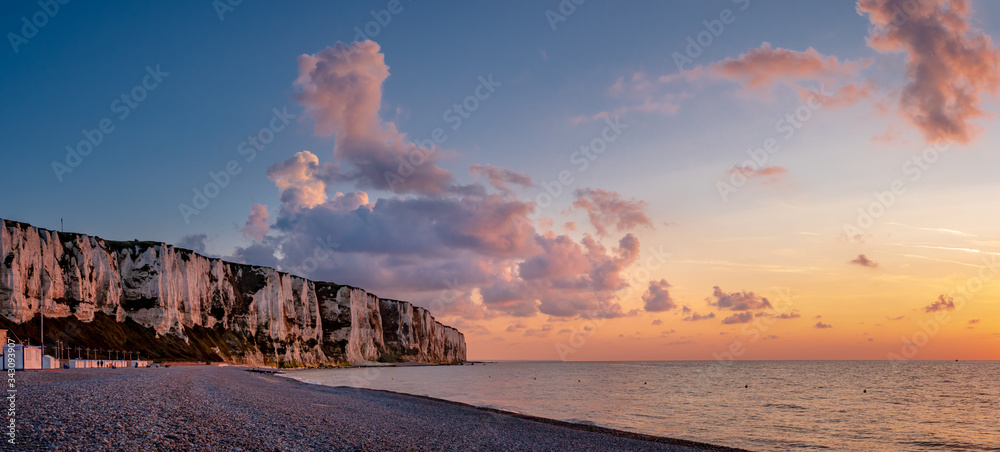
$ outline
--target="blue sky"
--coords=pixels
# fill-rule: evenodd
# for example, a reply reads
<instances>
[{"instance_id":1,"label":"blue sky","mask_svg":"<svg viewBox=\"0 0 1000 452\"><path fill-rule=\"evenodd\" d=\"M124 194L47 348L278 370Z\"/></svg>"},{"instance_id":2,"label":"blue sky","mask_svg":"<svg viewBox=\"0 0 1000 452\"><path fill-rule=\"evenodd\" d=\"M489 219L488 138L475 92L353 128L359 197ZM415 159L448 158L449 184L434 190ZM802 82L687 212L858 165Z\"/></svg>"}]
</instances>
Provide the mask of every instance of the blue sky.
<instances>
[{"instance_id":1,"label":"blue sky","mask_svg":"<svg viewBox=\"0 0 1000 452\"><path fill-rule=\"evenodd\" d=\"M355 29L371 21L370 11L385 9L387 2L305 2L293 6L242 3L220 20L211 2L189 2L179 6L159 3L107 2L95 6L69 2L16 54L11 50L0 54L0 92L6 101L2 118L8 132L5 179L32 195L5 199L4 216L52 227L64 216L72 230L93 231L115 238L143 237L169 241L191 233L209 233L218 252L234 245L227 237L251 203L275 198L274 186L260 175L270 165L306 148L318 151L331 147L328 140L313 138L304 124L282 134L190 225L184 224L175 206L237 154L236 143L266 123L274 107L300 113L290 85L296 76L295 56L355 38ZM455 2L444 7L401 2L403 10L376 36L393 74L385 85L384 117L396 119L400 129L417 138L442 124L441 113L473 90L478 75L491 74L504 86L446 143L461 154L453 160L455 168L477 162L519 168L539 177L564 165L566 155L594 133L586 127L567 128L566 117L603 108L603 90L624 72L643 70L659 73L676 71L669 54L703 26L695 18L710 19L732 4L725 2L687 2L677 6L655 2L635 3L628 10L596 2L583 4L553 31L543 12L559 7L532 2L476 3ZM705 62L740 53L747 42L770 41L779 46L806 39L819 48L851 56L862 51L865 22L849 8L818 10L792 3L779 6L751 5L699 59ZM79 142L82 128L95 129L101 117L113 117L109 104L140 81L148 64L171 74L77 169L58 184L50 162L65 160L65 146ZM774 30L759 18L779 13L792 23L820 15L854 29L849 41L814 26ZM642 152L629 147L654 143L674 161L698 161L712 149L686 155L684 150L670 151L677 139L663 140L662 124L623 143L626 152ZM19 32L22 17L41 11L34 1L4 4L4 30ZM706 118L686 117L665 126L688 131ZM720 118L717 109L704 115Z\"/></svg>"},{"instance_id":2,"label":"blue sky","mask_svg":"<svg viewBox=\"0 0 1000 452\"><path fill-rule=\"evenodd\" d=\"M391 124L410 141L428 138L436 127L448 130L438 165L462 185L474 184L509 201L532 202L561 171L574 168L573 153L605 131L602 114L619 117L629 128L549 207L536 211L529 240L551 253L560 236L578 243L595 236L611 262L625 232L643 242L637 263L650 258L650 249L667 249L672 261L623 287L593 289L613 299L623 313L597 350L613 350L617 334L646 334L654 316L679 330L682 304L707 313L705 301L715 284L735 293L772 293L789 286L806 299L802 311L827 317L843 307L845 323L869 315L871 293L890 297L888 315L928 304L952 281L962 280L978 255L928 247L986 250L997 243L983 218L995 220L996 155L996 80L990 77L971 91L983 115L952 113L957 121L981 132L953 146L859 241L842 241L843 226L899 177L903 163L943 136L900 107L901 92L917 83L909 66L919 59L906 41L890 52L872 48L873 16L859 13L854 2L737 1L585 2L552 27L547 13L571 2L545 1L423 3L401 0L399 12L373 36L390 74L380 86L379 124ZM294 205L266 174L269 169L309 151L321 165L351 165L333 154L337 138L315 133L316 112L328 107L301 100L299 56L323 59L319 53L339 42L350 43L390 1L264 3L245 0L220 17L212 0L195 2L73 2L64 5L27 41L0 50L0 117L5 137L0 177L12 191L0 201L0 217L55 229L64 217L67 229L114 239L141 239L178 243L185 237L205 233L208 254L295 268L301 244L356 220L325 201ZM429 283L410 292L399 287L423 265L438 270L479 268L461 289L466 308L447 309L443 315L477 334L469 339L490 358L527 356L530 342L508 349L509 335L579 314L591 301L570 300L533 316L526 328L513 328L526 313L502 301L492 306L482 275L504 274L511 293L522 281L513 268L556 254L486 255L493 251L460 246L420 263L406 253L359 247L358 253L305 276L368 285L384 294L427 304L441 284ZM354 206L366 220L379 199L408 206L437 200L443 212L472 199L466 195L379 191L363 181L314 177L326 196L364 192L371 205ZM774 124L806 103L805 91L823 86L862 90L855 98L838 91L838 104L820 109L786 141ZM615 195L601 199L640 219L603 235L573 189L603 189ZM777 138L782 148L725 202L716 186L768 138ZM973 47L973 37L996 35L1000 5L974 0L971 13L960 17L970 31L949 36ZM235 159L243 170L188 223L178 208ZM115 129L60 182L52 165L108 117ZM673 58L727 8L735 18L681 73ZM250 162L238 151L241 140L269 125L275 109L297 116ZM501 83L456 130L442 115L476 91L481 76ZM752 64L754 51L820 67L763 65L769 81L757 88L728 64ZM468 172L474 164L507 168L534 181L504 193ZM0 32L22 34L22 18L42 14L39 2L19 1L0 5ZM645 310L643 298L662 277L677 310ZM270 213L268 238L253 237L242 230L255 203ZM135 88L146 95L122 120L114 102ZM933 0L922 19L932 23L962 1ZM862 274L846 263L859 254L878 256L879 268ZM155 67L168 74L153 90L136 88ZM355 281L351 269L365 267L392 275ZM692 338L699 347L677 351L693 358L715 342ZM968 315L985 316L1000 309L994 301ZM545 306L543 289L520 300ZM808 324L805 330L790 329L789 337L814 338ZM959 67L947 76L957 81L974 73ZM881 356L870 351L848 347L851 356ZM863 327L839 334L842 347ZM886 9L896 0L861 0ZM975 49L995 56L994 45ZM428 228L440 221L426 213ZM963 232L943 237L938 229ZM701 328L692 337L716 332Z\"/></svg>"}]
</instances>

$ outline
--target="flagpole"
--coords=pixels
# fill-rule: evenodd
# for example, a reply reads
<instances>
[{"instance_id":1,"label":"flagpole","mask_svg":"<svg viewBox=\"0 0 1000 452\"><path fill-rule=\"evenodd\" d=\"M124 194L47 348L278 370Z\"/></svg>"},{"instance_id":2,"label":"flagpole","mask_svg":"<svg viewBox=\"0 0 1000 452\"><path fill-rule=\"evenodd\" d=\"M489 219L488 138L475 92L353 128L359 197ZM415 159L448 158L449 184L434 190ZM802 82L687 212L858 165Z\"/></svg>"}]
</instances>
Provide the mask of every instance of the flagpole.
<instances>
[{"instance_id":1,"label":"flagpole","mask_svg":"<svg viewBox=\"0 0 1000 452\"><path fill-rule=\"evenodd\" d=\"M45 354L44 339L44 296L42 296L40 304L41 330L41 353L42 357L41 358L43 366L44 368L44 358Z\"/></svg>"}]
</instances>

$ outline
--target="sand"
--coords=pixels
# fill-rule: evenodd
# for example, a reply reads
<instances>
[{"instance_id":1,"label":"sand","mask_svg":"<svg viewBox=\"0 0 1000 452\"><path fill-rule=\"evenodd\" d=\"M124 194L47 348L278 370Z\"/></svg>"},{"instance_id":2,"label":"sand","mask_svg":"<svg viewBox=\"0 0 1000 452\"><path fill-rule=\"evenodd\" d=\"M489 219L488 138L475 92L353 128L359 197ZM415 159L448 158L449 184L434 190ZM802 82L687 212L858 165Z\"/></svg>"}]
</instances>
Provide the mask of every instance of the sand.
<instances>
[{"instance_id":1,"label":"sand","mask_svg":"<svg viewBox=\"0 0 1000 452\"><path fill-rule=\"evenodd\" d=\"M282 377L248 372L238 367L195 366L145 369L76 369L45 372L17 372L17 450L200 450L225 451L400 450L560 450L685 451L734 449L542 419L446 401L382 391L309 385Z\"/></svg>"}]
</instances>

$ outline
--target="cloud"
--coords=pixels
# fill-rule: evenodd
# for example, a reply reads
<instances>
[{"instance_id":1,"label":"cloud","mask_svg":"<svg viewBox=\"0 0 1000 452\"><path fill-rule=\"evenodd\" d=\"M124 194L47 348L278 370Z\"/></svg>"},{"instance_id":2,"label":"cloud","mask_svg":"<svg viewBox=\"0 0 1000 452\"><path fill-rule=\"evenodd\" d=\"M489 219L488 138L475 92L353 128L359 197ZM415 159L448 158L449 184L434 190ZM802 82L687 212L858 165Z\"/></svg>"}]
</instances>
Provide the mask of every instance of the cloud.
<instances>
[{"instance_id":1,"label":"cloud","mask_svg":"<svg viewBox=\"0 0 1000 452\"><path fill-rule=\"evenodd\" d=\"M531 185L530 177L514 170L486 165L473 165L469 172L487 178L489 185L455 186L450 174L437 166L434 152L417 164L410 157L423 151L379 117L382 84L389 72L377 44L369 42L335 46L299 59L298 96L313 120L318 135L336 135L332 163L306 150L270 167L267 174L279 191L282 204L265 234L262 227L250 229L260 242L234 251L234 260L274 267L313 279L359 286L384 297L408 299L439 314L479 320L500 314L522 317L546 314L553 318L613 318L638 315L638 310L625 311L617 301L629 284L623 272L635 263L641 249L638 237L625 232L614 245L602 242L610 229L623 230L651 225L640 200L623 200L617 193L601 190L581 191L585 207L602 227L597 238L585 233L581 239L552 232L553 219L530 220L535 205L509 196L511 187ZM256 208L246 223L260 225L264 214ZM351 183L359 190L342 194L331 188ZM406 180L392 183L383 178L388 171ZM391 191L374 197L362 188Z\"/></svg>"},{"instance_id":2,"label":"cloud","mask_svg":"<svg viewBox=\"0 0 1000 452\"><path fill-rule=\"evenodd\" d=\"M759 169L752 168L748 166L743 166L735 165L729 170L729 175L733 175L740 174L750 180L756 180L766 185L775 184L787 178L789 172L786 167L778 166L765 166Z\"/></svg>"},{"instance_id":3,"label":"cloud","mask_svg":"<svg viewBox=\"0 0 1000 452\"><path fill-rule=\"evenodd\" d=\"M617 248L609 249L587 234L578 242L565 235L539 234L525 217L531 210L531 205L493 195L485 197L380 199L373 203L364 203L368 196L340 194L319 205L289 213L275 224L282 240L280 247L285 262L297 266L324 249L323 243L335 243L339 245L307 275L316 279L330 279L375 290L444 290L450 285L479 289L485 308L516 315L527 316L540 312L557 316L572 316L584 313L605 317L628 316L614 301L615 293L628 287L622 272L638 257L639 240L630 233L621 238Z\"/></svg>"},{"instance_id":4,"label":"cloud","mask_svg":"<svg viewBox=\"0 0 1000 452\"><path fill-rule=\"evenodd\" d=\"M474 175L485 177L491 185L506 194L512 194L508 184L519 185L523 187L530 187L534 185L530 176L510 169L489 165L482 165L476 164L471 166L469 172Z\"/></svg>"},{"instance_id":5,"label":"cloud","mask_svg":"<svg viewBox=\"0 0 1000 452\"><path fill-rule=\"evenodd\" d=\"M268 222L269 214L266 206L262 204L253 204L251 207L251 213L245 225L241 230L248 237L257 240L262 240L264 235L269 231L269 226Z\"/></svg>"},{"instance_id":6,"label":"cloud","mask_svg":"<svg viewBox=\"0 0 1000 452\"><path fill-rule=\"evenodd\" d=\"M180 241L176 245L176 247L187 249L204 254L206 250L206 245L205 243L208 238L206 234L196 234L194 235L189 235L182 237Z\"/></svg>"},{"instance_id":7,"label":"cloud","mask_svg":"<svg viewBox=\"0 0 1000 452\"><path fill-rule=\"evenodd\" d=\"M246 247L237 247L232 256L227 257L227 259L242 263L254 265L263 266L274 268L280 268L280 261L275 255L275 249L272 243L256 243Z\"/></svg>"},{"instance_id":8,"label":"cloud","mask_svg":"<svg viewBox=\"0 0 1000 452\"><path fill-rule=\"evenodd\" d=\"M811 90L804 87L798 88L798 93L801 99L807 100L812 96L817 95L822 102L823 108L835 109L848 108L872 96L875 86L874 81L870 80L864 82L850 83L840 86L831 93L824 93L820 90Z\"/></svg>"},{"instance_id":9,"label":"cloud","mask_svg":"<svg viewBox=\"0 0 1000 452\"><path fill-rule=\"evenodd\" d=\"M705 71L712 76L742 81L750 89L768 88L779 82L786 82L807 79L820 80L852 75L863 66L854 62L840 62L836 57L823 55L812 48L800 51L771 47L770 43L763 42L759 48L749 50L737 58L728 58L710 65Z\"/></svg>"},{"instance_id":10,"label":"cloud","mask_svg":"<svg viewBox=\"0 0 1000 452\"><path fill-rule=\"evenodd\" d=\"M570 119L571 125L577 125L589 121L608 120L626 115L633 112L667 114L675 114L680 108L678 101L683 95L672 93L665 93L657 89L656 83L648 79L644 72L637 72L628 77L620 76L607 91L608 95L615 98L626 98L628 103L619 107L589 115L579 115Z\"/></svg>"},{"instance_id":11,"label":"cloud","mask_svg":"<svg viewBox=\"0 0 1000 452\"><path fill-rule=\"evenodd\" d=\"M310 208L325 202L327 197L325 190L326 183L322 174L323 170L320 166L318 156L308 151L301 151L285 161L277 163L268 168L267 177L274 182L280 191L280 197L285 207L295 210L302 208Z\"/></svg>"},{"instance_id":12,"label":"cloud","mask_svg":"<svg viewBox=\"0 0 1000 452\"><path fill-rule=\"evenodd\" d=\"M670 295L668 289L670 285L666 280L662 279L658 281L649 281L648 290L641 296L644 303L644 309L648 312L659 312L668 311L677 307Z\"/></svg>"},{"instance_id":13,"label":"cloud","mask_svg":"<svg viewBox=\"0 0 1000 452\"><path fill-rule=\"evenodd\" d=\"M667 83L679 80L697 81L705 78L726 79L741 83L749 92L768 92L780 83L795 87L802 100L811 101L812 96L818 96L825 107L847 107L870 95L873 87L871 82L865 83L849 82L864 68L871 64L871 60L851 61L840 61L836 57L824 55L812 48L801 51L779 48L772 48L770 43L764 41L759 48L753 48L736 58L729 58L704 66L698 66L678 73L661 76L658 81ZM807 89L800 85L804 81L821 82L820 93ZM834 91L826 91L826 84L841 85Z\"/></svg>"},{"instance_id":14,"label":"cloud","mask_svg":"<svg viewBox=\"0 0 1000 452\"><path fill-rule=\"evenodd\" d=\"M683 318L682 321L696 321L712 319L716 317L715 313L713 312L706 315L701 315L696 312L692 312L689 316Z\"/></svg>"},{"instance_id":15,"label":"cloud","mask_svg":"<svg viewBox=\"0 0 1000 452\"><path fill-rule=\"evenodd\" d=\"M968 325L969 323L971 325L980 323L981 320L979 319L972 319L968 321Z\"/></svg>"},{"instance_id":16,"label":"cloud","mask_svg":"<svg viewBox=\"0 0 1000 452\"><path fill-rule=\"evenodd\" d=\"M553 329L553 325L549 324L545 324L540 328L530 328L524 331L524 336L529 337L546 337L550 334Z\"/></svg>"},{"instance_id":17,"label":"cloud","mask_svg":"<svg viewBox=\"0 0 1000 452\"><path fill-rule=\"evenodd\" d=\"M876 268L880 265L878 263L867 258L865 254L860 254L854 259L848 262L851 264L871 268Z\"/></svg>"},{"instance_id":18,"label":"cloud","mask_svg":"<svg viewBox=\"0 0 1000 452\"><path fill-rule=\"evenodd\" d=\"M857 7L859 14L867 14L872 25L869 30L868 45L879 52L906 52L907 82L900 95L898 109L901 115L918 128L929 142L950 141L967 144L979 134L979 128L972 124L971 120L987 115L980 108L981 97L985 94L995 94L1000 86L1000 52L986 33L971 27L971 12L968 0L858 0Z\"/></svg>"},{"instance_id":19,"label":"cloud","mask_svg":"<svg viewBox=\"0 0 1000 452\"><path fill-rule=\"evenodd\" d=\"M617 192L600 189L579 189L574 192L576 199L573 203L574 208L587 211L591 223L597 231L598 235L603 236L607 235L609 228L613 227L620 231L625 231L640 227L653 228L652 222L645 213L648 203L636 199L624 200Z\"/></svg>"},{"instance_id":20,"label":"cloud","mask_svg":"<svg viewBox=\"0 0 1000 452\"><path fill-rule=\"evenodd\" d=\"M723 319L722 322L724 324L733 324L748 323L753 320L754 316L752 312L739 312Z\"/></svg>"},{"instance_id":21,"label":"cloud","mask_svg":"<svg viewBox=\"0 0 1000 452\"><path fill-rule=\"evenodd\" d=\"M905 318L905 316L901 315L900 316L894 317L892 317L886 316L886 319L892 321L896 321L901 320Z\"/></svg>"},{"instance_id":22,"label":"cloud","mask_svg":"<svg viewBox=\"0 0 1000 452\"><path fill-rule=\"evenodd\" d=\"M929 313L931 312L946 311L950 311L955 309L954 298L943 295L939 295L938 299L930 305L924 307L925 312Z\"/></svg>"},{"instance_id":23,"label":"cloud","mask_svg":"<svg viewBox=\"0 0 1000 452\"><path fill-rule=\"evenodd\" d=\"M516 332L519 330L525 329L527 327L522 323L514 323L516 324L509 325L506 329L507 332Z\"/></svg>"},{"instance_id":24,"label":"cloud","mask_svg":"<svg viewBox=\"0 0 1000 452\"><path fill-rule=\"evenodd\" d=\"M484 289L484 299L488 304L491 300L487 294L498 288L504 290L522 302L538 301L538 311L552 316L565 317L583 314L605 318L612 318L634 315L634 312L623 312L620 305L612 301L616 292L629 287L622 272L637 259L639 251L639 240L630 233L620 239L617 248L609 250L587 234L580 242L574 242L566 236L537 236L536 240L544 251L516 265L518 277L508 281L495 283L491 289Z\"/></svg>"},{"instance_id":25,"label":"cloud","mask_svg":"<svg viewBox=\"0 0 1000 452\"><path fill-rule=\"evenodd\" d=\"M822 321L818 322L814 325L814 328L821 329L833 328L833 326L829 324L824 323Z\"/></svg>"},{"instance_id":26,"label":"cloud","mask_svg":"<svg viewBox=\"0 0 1000 452\"><path fill-rule=\"evenodd\" d=\"M714 286L712 296L706 298L706 302L710 305L719 307L721 309L727 309L735 311L744 311L766 309L771 309L773 308L768 299L763 297L758 296L752 292L748 292L744 291L727 294L718 286Z\"/></svg>"},{"instance_id":27,"label":"cloud","mask_svg":"<svg viewBox=\"0 0 1000 452\"><path fill-rule=\"evenodd\" d=\"M323 136L335 135L334 156L341 162L349 164L350 170L332 167L329 176L341 180L355 181L359 187L393 191L397 193L417 193L439 195L459 190L453 184L453 175L436 164L441 154L434 149L414 144L391 123L383 121L379 115L382 97L382 85L390 73L378 44L369 40L348 44L339 43L312 55L301 55L298 59L299 75L294 84L299 90L298 99L315 122L315 134Z\"/></svg>"},{"instance_id":28,"label":"cloud","mask_svg":"<svg viewBox=\"0 0 1000 452\"><path fill-rule=\"evenodd\" d=\"M664 324L663 323L663 321L659 319L655 319L654 321L653 319L652 325L656 326Z\"/></svg>"},{"instance_id":29,"label":"cloud","mask_svg":"<svg viewBox=\"0 0 1000 452\"><path fill-rule=\"evenodd\" d=\"M774 317L774 318L779 319L794 319L799 318L802 316L797 312L792 312L790 313L783 313Z\"/></svg>"}]
</instances>

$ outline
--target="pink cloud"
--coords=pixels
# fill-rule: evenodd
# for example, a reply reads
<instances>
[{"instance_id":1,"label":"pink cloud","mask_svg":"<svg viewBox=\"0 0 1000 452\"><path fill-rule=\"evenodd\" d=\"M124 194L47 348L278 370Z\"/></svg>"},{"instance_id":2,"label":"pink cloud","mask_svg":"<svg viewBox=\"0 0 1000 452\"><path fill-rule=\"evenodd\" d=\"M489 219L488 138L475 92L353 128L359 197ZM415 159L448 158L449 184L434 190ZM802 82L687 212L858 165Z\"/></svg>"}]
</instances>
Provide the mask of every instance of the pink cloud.
<instances>
[{"instance_id":1,"label":"pink cloud","mask_svg":"<svg viewBox=\"0 0 1000 452\"><path fill-rule=\"evenodd\" d=\"M673 93L665 93L658 91L656 83L648 79L644 73L638 71L629 77L621 76L607 90L608 96L625 99L630 103L615 108L588 115L580 115L570 118L571 125L577 125L585 122L609 119L626 115L632 112L666 114L676 114L680 107L678 100L684 96Z\"/></svg>"},{"instance_id":2,"label":"pink cloud","mask_svg":"<svg viewBox=\"0 0 1000 452\"><path fill-rule=\"evenodd\" d=\"M983 94L996 94L1000 84L1000 52L988 35L971 27L969 2L965 0L859 0L857 6L858 14L867 14L872 25L867 42L871 47L882 52L905 52L907 56L907 83L899 98L899 112L920 131L928 141L952 141L967 144L978 135L979 129L970 121L986 115L979 107Z\"/></svg>"},{"instance_id":3,"label":"pink cloud","mask_svg":"<svg viewBox=\"0 0 1000 452\"><path fill-rule=\"evenodd\" d=\"M248 237L259 241L263 239L264 235L268 232L270 227L268 221L269 214L266 206L262 204L253 204L251 207L251 213L245 225L242 229L242 232Z\"/></svg>"},{"instance_id":4,"label":"pink cloud","mask_svg":"<svg viewBox=\"0 0 1000 452\"><path fill-rule=\"evenodd\" d=\"M677 307L670 295L668 289L670 285L666 280L662 279L658 281L650 281L647 291L641 296L644 303L644 309L648 312L660 312L672 310Z\"/></svg>"},{"instance_id":5,"label":"pink cloud","mask_svg":"<svg viewBox=\"0 0 1000 452\"><path fill-rule=\"evenodd\" d=\"M878 268L879 264L867 258L865 254L859 254L857 257L849 262L851 264L871 268Z\"/></svg>"},{"instance_id":6,"label":"pink cloud","mask_svg":"<svg viewBox=\"0 0 1000 452\"><path fill-rule=\"evenodd\" d=\"M722 320L722 324L735 324L748 323L753 320L754 316L752 312L740 312L732 315Z\"/></svg>"},{"instance_id":7,"label":"pink cloud","mask_svg":"<svg viewBox=\"0 0 1000 452\"><path fill-rule=\"evenodd\" d=\"M927 306L923 309L928 313L932 312L945 311L950 311L955 309L954 298L943 295L940 295L936 301L930 305Z\"/></svg>"},{"instance_id":8,"label":"pink cloud","mask_svg":"<svg viewBox=\"0 0 1000 452\"><path fill-rule=\"evenodd\" d=\"M700 314L696 312L690 312L692 313L688 316L685 317L681 320L686 321L694 321L707 320L715 318L716 316L714 312L704 315Z\"/></svg>"},{"instance_id":9,"label":"pink cloud","mask_svg":"<svg viewBox=\"0 0 1000 452\"><path fill-rule=\"evenodd\" d=\"M404 193L412 192L438 195L454 191L452 174L436 165L439 155L435 149L418 146L397 130L393 123L383 121L379 115L382 97L381 87L390 72L378 45L370 40L348 44L339 43L312 55L301 55L298 59L299 75L294 84L300 89L298 99L315 122L315 134L323 136L335 135L334 155L338 160L349 164L351 171L340 171L330 175L336 179L355 181L361 188L372 188Z\"/></svg>"},{"instance_id":10,"label":"pink cloud","mask_svg":"<svg viewBox=\"0 0 1000 452\"><path fill-rule=\"evenodd\" d=\"M620 194L613 191L598 189L579 189L574 192L577 198L573 203L573 207L587 212L591 223L595 228L600 236L607 235L609 228L614 227L621 232L639 227L653 228L652 222L644 212L648 205L645 201L633 199L627 200L622 198Z\"/></svg>"},{"instance_id":11,"label":"pink cloud","mask_svg":"<svg viewBox=\"0 0 1000 452\"><path fill-rule=\"evenodd\" d=\"M474 175L485 177L492 186L507 194L511 194L510 184L517 185L524 187L529 187L534 185L531 178L526 174L514 170L490 165L482 165L476 164L471 166L469 172Z\"/></svg>"},{"instance_id":12,"label":"pink cloud","mask_svg":"<svg viewBox=\"0 0 1000 452\"><path fill-rule=\"evenodd\" d=\"M718 286L713 286L713 295L705 299L710 306L715 306L721 309L727 309L735 311L746 311L764 309L772 309L772 306L767 298L761 297L751 292L742 291L740 292L726 293Z\"/></svg>"},{"instance_id":13,"label":"pink cloud","mask_svg":"<svg viewBox=\"0 0 1000 452\"><path fill-rule=\"evenodd\" d=\"M778 166L765 166L759 169L755 169L747 166L740 166L736 165L731 168L729 172L730 175L737 174L741 174L749 180L755 180L765 184L774 184L786 179L789 173L786 167Z\"/></svg>"},{"instance_id":14,"label":"pink cloud","mask_svg":"<svg viewBox=\"0 0 1000 452\"><path fill-rule=\"evenodd\" d=\"M268 168L267 177L272 180L281 192L280 196L284 207L294 211L300 208L310 208L325 202L327 198L325 179L323 175L324 169L320 164L317 156L309 151L301 151L284 161L275 164Z\"/></svg>"},{"instance_id":15,"label":"pink cloud","mask_svg":"<svg viewBox=\"0 0 1000 452\"><path fill-rule=\"evenodd\" d=\"M862 67L863 63L840 61L835 57L822 55L813 48L801 51L778 48L773 48L765 41L760 48L751 49L737 58L728 58L709 66L707 72L713 76L743 81L749 89L767 88L779 82L795 81L805 79L821 80L853 75Z\"/></svg>"},{"instance_id":16,"label":"pink cloud","mask_svg":"<svg viewBox=\"0 0 1000 452\"><path fill-rule=\"evenodd\" d=\"M265 236L263 212L255 206L246 229L262 240L249 247L238 249L232 258L245 262L269 264L310 278L364 287L382 296L404 298L432 308L435 313L479 319L502 313L515 316L531 316L543 313L557 319L577 316L610 318L637 315L637 310L626 312L616 300L629 285L623 271L637 262L640 240L628 232L610 248L588 234L578 241L552 232L553 219L528 219L536 206L510 197L511 186L531 186L531 177L514 170L487 165L472 165L470 173L486 178L490 185L455 186L451 174L437 166L434 153L405 171L396 171L415 154L431 149L417 147L380 118L381 85L389 73L377 44L367 42L336 46L299 58L299 78L294 83L319 135L335 135L334 162L325 162L307 150L269 167L267 174L280 191L282 206ZM643 201L622 199L615 191L588 190L578 193L579 208L587 210L603 238L611 228L621 231L650 225ZM363 187L392 190L396 194L371 200ZM358 191L331 194L336 183L354 183ZM384 179L385 173L403 175L404 181L393 184Z\"/></svg>"},{"instance_id":17,"label":"pink cloud","mask_svg":"<svg viewBox=\"0 0 1000 452\"><path fill-rule=\"evenodd\" d=\"M659 77L659 82L670 82L682 79L695 80L706 77L729 79L743 83L749 90L761 90L768 89L779 83L793 84L803 80L833 81L853 77L863 68L870 64L870 61L840 61L836 57L824 55L812 48L802 51L771 47L770 43L764 41L759 48L753 48L736 58L729 58L704 66L698 66L682 72Z\"/></svg>"},{"instance_id":18,"label":"pink cloud","mask_svg":"<svg viewBox=\"0 0 1000 452\"><path fill-rule=\"evenodd\" d=\"M847 108L853 106L861 101L872 97L875 88L873 80L862 83L850 83L839 87L830 95L824 95L820 99L824 108L836 109ZM808 101L811 96L817 95L817 92L804 88L799 88L798 93L801 99Z\"/></svg>"}]
</instances>

